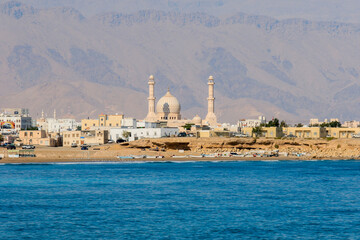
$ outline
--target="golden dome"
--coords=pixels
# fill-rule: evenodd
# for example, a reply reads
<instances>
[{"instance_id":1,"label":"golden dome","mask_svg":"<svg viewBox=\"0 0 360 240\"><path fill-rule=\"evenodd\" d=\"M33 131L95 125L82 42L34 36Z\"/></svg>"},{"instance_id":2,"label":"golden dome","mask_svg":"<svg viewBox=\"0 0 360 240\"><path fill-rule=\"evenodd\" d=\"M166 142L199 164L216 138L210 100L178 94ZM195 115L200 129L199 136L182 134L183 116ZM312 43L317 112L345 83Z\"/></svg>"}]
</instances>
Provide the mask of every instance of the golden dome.
<instances>
[{"instance_id":1,"label":"golden dome","mask_svg":"<svg viewBox=\"0 0 360 240\"><path fill-rule=\"evenodd\" d=\"M157 104L156 109L158 113L173 113L180 114L181 107L179 102L176 97L175 97L171 94L169 90L168 90L166 94L161 98L160 99Z\"/></svg>"}]
</instances>

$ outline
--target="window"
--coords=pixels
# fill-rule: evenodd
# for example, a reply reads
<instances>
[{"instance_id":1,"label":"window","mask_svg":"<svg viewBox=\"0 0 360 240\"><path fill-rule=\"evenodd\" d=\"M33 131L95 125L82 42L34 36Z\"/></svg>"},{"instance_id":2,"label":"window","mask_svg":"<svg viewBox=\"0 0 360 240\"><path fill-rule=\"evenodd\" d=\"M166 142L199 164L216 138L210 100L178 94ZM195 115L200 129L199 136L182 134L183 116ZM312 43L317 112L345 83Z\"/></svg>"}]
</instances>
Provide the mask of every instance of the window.
<instances>
[{"instance_id":1,"label":"window","mask_svg":"<svg viewBox=\"0 0 360 240\"><path fill-rule=\"evenodd\" d=\"M112 125L110 122L109 126L111 127Z\"/></svg>"},{"instance_id":2,"label":"window","mask_svg":"<svg viewBox=\"0 0 360 240\"><path fill-rule=\"evenodd\" d=\"M314 132L314 136L317 136L317 132Z\"/></svg>"},{"instance_id":3,"label":"window","mask_svg":"<svg viewBox=\"0 0 360 240\"><path fill-rule=\"evenodd\" d=\"M101 123L101 126L103 126L103 123Z\"/></svg>"},{"instance_id":4,"label":"window","mask_svg":"<svg viewBox=\"0 0 360 240\"><path fill-rule=\"evenodd\" d=\"M119 126L118 122L116 125L117 126Z\"/></svg>"},{"instance_id":5,"label":"window","mask_svg":"<svg viewBox=\"0 0 360 240\"><path fill-rule=\"evenodd\" d=\"M92 125L95 126L95 124Z\"/></svg>"},{"instance_id":6,"label":"window","mask_svg":"<svg viewBox=\"0 0 360 240\"><path fill-rule=\"evenodd\" d=\"M88 124L85 124L85 128L87 125Z\"/></svg>"},{"instance_id":7,"label":"window","mask_svg":"<svg viewBox=\"0 0 360 240\"><path fill-rule=\"evenodd\" d=\"M30 132L30 136L33 136L33 132Z\"/></svg>"},{"instance_id":8,"label":"window","mask_svg":"<svg viewBox=\"0 0 360 240\"><path fill-rule=\"evenodd\" d=\"M27 132L26 133L25 131L24 136L27 136Z\"/></svg>"}]
</instances>

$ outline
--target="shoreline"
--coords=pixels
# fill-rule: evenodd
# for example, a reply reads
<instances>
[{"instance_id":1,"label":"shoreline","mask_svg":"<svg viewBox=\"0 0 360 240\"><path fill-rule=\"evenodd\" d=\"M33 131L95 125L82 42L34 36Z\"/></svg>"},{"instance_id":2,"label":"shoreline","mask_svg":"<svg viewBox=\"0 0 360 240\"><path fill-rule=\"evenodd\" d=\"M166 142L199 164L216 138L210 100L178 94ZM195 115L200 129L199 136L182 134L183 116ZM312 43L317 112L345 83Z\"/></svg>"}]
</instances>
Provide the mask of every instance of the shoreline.
<instances>
[{"instance_id":1,"label":"shoreline","mask_svg":"<svg viewBox=\"0 0 360 240\"><path fill-rule=\"evenodd\" d=\"M142 158L138 159L129 159L107 158L102 158L78 159L74 158L64 159L35 158L21 158L11 159L9 158L0 160L0 164L39 164L43 163L45 164L58 163L130 163L149 162L154 163L177 162L234 162L261 161L263 162L282 161L339 161L360 160L360 158L312 158L290 157L244 157L240 158L234 157L225 157L207 158L173 158L151 159Z\"/></svg>"},{"instance_id":2,"label":"shoreline","mask_svg":"<svg viewBox=\"0 0 360 240\"><path fill-rule=\"evenodd\" d=\"M128 143L122 144L108 144L90 148L84 151L79 148L61 147L51 147L37 146L33 153L37 157L31 157L9 158L9 152L5 149L0 149L0 153L4 158L0 159L0 163L37 163L86 162L175 162L198 161L271 161L296 160L305 161L328 160L360 160L360 139L341 139L328 141L323 139L312 140L302 139L261 139L239 138L162 138L160 139L143 139ZM116 156L148 156L150 158L120 159ZM198 157L201 155L214 155L211 157ZM155 158L155 156L162 156L165 158ZM231 152L238 154L229 156Z\"/></svg>"}]
</instances>

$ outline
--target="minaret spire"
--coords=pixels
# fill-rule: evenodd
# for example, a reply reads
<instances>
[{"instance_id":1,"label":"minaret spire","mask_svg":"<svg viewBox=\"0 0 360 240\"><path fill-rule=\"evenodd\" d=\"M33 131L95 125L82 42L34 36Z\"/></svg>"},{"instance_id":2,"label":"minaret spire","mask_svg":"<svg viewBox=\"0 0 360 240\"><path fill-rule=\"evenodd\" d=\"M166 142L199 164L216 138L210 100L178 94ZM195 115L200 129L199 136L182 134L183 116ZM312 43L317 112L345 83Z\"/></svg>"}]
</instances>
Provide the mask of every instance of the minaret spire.
<instances>
[{"instance_id":1,"label":"minaret spire","mask_svg":"<svg viewBox=\"0 0 360 240\"><path fill-rule=\"evenodd\" d=\"M54 109L54 119L56 119L56 109Z\"/></svg>"},{"instance_id":2,"label":"minaret spire","mask_svg":"<svg viewBox=\"0 0 360 240\"><path fill-rule=\"evenodd\" d=\"M155 76L151 75L148 82L149 88L148 106L148 113L145 120L148 121L153 122L157 120L155 110L155 99L156 99L154 95L154 86L155 84L154 77Z\"/></svg>"},{"instance_id":3,"label":"minaret spire","mask_svg":"<svg viewBox=\"0 0 360 240\"><path fill-rule=\"evenodd\" d=\"M209 94L208 99L207 97L208 103L208 112L206 117L205 120L208 124L212 126L216 125L217 121L217 118L214 112L214 104L215 100L214 95L214 80L213 76L209 76L208 82Z\"/></svg>"}]
</instances>

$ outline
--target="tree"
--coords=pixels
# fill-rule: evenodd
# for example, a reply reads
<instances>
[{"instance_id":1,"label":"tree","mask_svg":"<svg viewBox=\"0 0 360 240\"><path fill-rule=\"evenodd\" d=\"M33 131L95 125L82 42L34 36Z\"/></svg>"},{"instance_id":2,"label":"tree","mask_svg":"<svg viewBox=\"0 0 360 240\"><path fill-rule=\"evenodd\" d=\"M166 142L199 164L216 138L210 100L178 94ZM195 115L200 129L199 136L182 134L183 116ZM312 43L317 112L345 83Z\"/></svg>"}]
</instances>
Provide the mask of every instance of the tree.
<instances>
[{"instance_id":1,"label":"tree","mask_svg":"<svg viewBox=\"0 0 360 240\"><path fill-rule=\"evenodd\" d=\"M301 123L297 123L299 124L295 124L295 127L303 127L303 124Z\"/></svg>"},{"instance_id":2,"label":"tree","mask_svg":"<svg viewBox=\"0 0 360 240\"><path fill-rule=\"evenodd\" d=\"M122 136L126 139L127 139L131 136L131 132L125 131L122 133Z\"/></svg>"},{"instance_id":3,"label":"tree","mask_svg":"<svg viewBox=\"0 0 360 240\"><path fill-rule=\"evenodd\" d=\"M319 126L322 127L330 127L337 128L341 127L341 123L337 121L333 121L329 123L323 123Z\"/></svg>"},{"instance_id":4,"label":"tree","mask_svg":"<svg viewBox=\"0 0 360 240\"><path fill-rule=\"evenodd\" d=\"M188 123L183 126L182 127L187 130L191 130L191 127L195 124L191 123Z\"/></svg>"},{"instance_id":5,"label":"tree","mask_svg":"<svg viewBox=\"0 0 360 240\"><path fill-rule=\"evenodd\" d=\"M262 127L279 127L280 125L279 120L276 118L274 118L274 119L270 121L266 124L261 124ZM283 122L286 124L284 121Z\"/></svg>"},{"instance_id":6,"label":"tree","mask_svg":"<svg viewBox=\"0 0 360 240\"><path fill-rule=\"evenodd\" d=\"M282 120L280 124L280 127L288 127L287 123L283 120Z\"/></svg>"},{"instance_id":7,"label":"tree","mask_svg":"<svg viewBox=\"0 0 360 240\"><path fill-rule=\"evenodd\" d=\"M81 131L81 126L77 126L76 131Z\"/></svg>"},{"instance_id":8,"label":"tree","mask_svg":"<svg viewBox=\"0 0 360 240\"><path fill-rule=\"evenodd\" d=\"M253 131L253 135L254 133L256 137L258 137L262 136L263 130L261 126L253 128L252 133Z\"/></svg>"},{"instance_id":9,"label":"tree","mask_svg":"<svg viewBox=\"0 0 360 240\"><path fill-rule=\"evenodd\" d=\"M329 126L334 128L338 128L341 127L341 123L337 121L333 121L329 123Z\"/></svg>"},{"instance_id":10,"label":"tree","mask_svg":"<svg viewBox=\"0 0 360 240\"><path fill-rule=\"evenodd\" d=\"M0 133L0 141L1 143L4 139L2 135Z\"/></svg>"}]
</instances>

